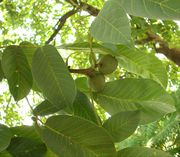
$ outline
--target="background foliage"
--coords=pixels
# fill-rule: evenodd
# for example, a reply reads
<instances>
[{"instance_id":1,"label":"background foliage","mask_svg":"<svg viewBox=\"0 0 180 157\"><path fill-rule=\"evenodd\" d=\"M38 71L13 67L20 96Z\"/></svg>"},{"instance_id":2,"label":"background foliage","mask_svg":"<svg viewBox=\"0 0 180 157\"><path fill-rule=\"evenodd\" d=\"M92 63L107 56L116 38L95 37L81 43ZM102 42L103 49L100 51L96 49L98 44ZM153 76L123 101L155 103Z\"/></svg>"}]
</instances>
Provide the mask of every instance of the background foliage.
<instances>
[{"instance_id":1,"label":"background foliage","mask_svg":"<svg viewBox=\"0 0 180 157\"><path fill-rule=\"evenodd\" d=\"M102 0L79 1L73 0L62 1L58 0L37 1L33 0L2 0L0 4L0 82L0 157L18 157L27 156L40 157L73 156L101 156L130 156L144 157L147 153L153 156L178 156L180 151L180 129L179 125L180 99L180 29L176 20L180 20L179 0L158 0L135 0L110 0L106 3ZM116 71L106 77L107 84L101 93L92 92L87 85L87 78L80 73L69 73L67 66L71 69L81 69L88 68L93 65L93 57L100 58L106 54L110 54L116 57L119 63ZM53 33L56 33L52 41L49 40ZM95 38L90 40L89 34ZM139 109L141 113L132 111ZM49 42L52 46L44 45ZM66 15L70 11L71 16ZM153 148L148 149L143 147Z\"/></svg>"}]
</instances>

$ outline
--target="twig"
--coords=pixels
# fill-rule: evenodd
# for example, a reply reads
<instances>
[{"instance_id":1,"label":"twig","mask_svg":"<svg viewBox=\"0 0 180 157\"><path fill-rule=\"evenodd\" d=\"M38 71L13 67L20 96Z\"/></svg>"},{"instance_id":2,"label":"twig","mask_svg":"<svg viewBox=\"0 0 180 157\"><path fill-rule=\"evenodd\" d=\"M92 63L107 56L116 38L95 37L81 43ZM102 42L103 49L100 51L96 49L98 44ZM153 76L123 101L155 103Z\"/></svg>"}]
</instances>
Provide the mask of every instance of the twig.
<instances>
[{"instance_id":1,"label":"twig","mask_svg":"<svg viewBox=\"0 0 180 157\"><path fill-rule=\"evenodd\" d=\"M180 66L180 49L178 48L169 48L168 43L165 42L161 37L157 35L152 33L153 32L147 32L146 35L147 33L147 38L143 39L139 41L136 41L136 44L144 44L150 42L154 42L153 44L156 52L159 53L163 54L169 59L173 61L176 65ZM157 45L159 46L156 46Z\"/></svg>"},{"instance_id":2,"label":"twig","mask_svg":"<svg viewBox=\"0 0 180 157\"><path fill-rule=\"evenodd\" d=\"M92 76L94 72L94 69L90 67L91 68L83 69L69 69L70 73L74 73L81 74L88 76Z\"/></svg>"},{"instance_id":3,"label":"twig","mask_svg":"<svg viewBox=\"0 0 180 157\"><path fill-rule=\"evenodd\" d=\"M25 97L26 100L28 105L29 105L30 108L33 113L33 108L30 103L27 97Z\"/></svg>"},{"instance_id":4,"label":"twig","mask_svg":"<svg viewBox=\"0 0 180 157\"><path fill-rule=\"evenodd\" d=\"M70 11L65 14L60 18L58 22L60 24L55 24L57 25L57 29L56 27L54 32L50 37L45 43L45 44L49 44L55 37L64 25L67 19L79 11L78 10L77 8L76 10L74 9Z\"/></svg>"},{"instance_id":5,"label":"twig","mask_svg":"<svg viewBox=\"0 0 180 157\"><path fill-rule=\"evenodd\" d=\"M78 4L77 0L66 0L66 2L70 3L73 7L77 7L77 6L81 8L83 10L87 12L91 15L93 16L97 16L100 11L99 9L91 5L84 2L81 2L81 0Z\"/></svg>"}]
</instances>

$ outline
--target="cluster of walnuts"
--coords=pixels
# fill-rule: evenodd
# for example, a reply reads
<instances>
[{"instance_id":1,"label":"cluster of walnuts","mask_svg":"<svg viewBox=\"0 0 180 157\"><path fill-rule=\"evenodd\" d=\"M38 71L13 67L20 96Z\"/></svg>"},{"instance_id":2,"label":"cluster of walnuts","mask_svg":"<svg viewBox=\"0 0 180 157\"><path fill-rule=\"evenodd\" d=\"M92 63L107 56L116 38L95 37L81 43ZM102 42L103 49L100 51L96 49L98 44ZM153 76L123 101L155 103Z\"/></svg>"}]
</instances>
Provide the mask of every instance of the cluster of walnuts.
<instances>
[{"instance_id":1,"label":"cluster of walnuts","mask_svg":"<svg viewBox=\"0 0 180 157\"><path fill-rule=\"evenodd\" d=\"M88 84L91 89L96 92L98 92L102 90L104 88L105 84L105 76L103 76L111 73L116 70L117 66L118 66L118 62L116 58L111 55L107 54L109 55L105 55L99 60L97 68L98 70L96 71L95 69L92 75L88 77Z\"/></svg>"}]
</instances>

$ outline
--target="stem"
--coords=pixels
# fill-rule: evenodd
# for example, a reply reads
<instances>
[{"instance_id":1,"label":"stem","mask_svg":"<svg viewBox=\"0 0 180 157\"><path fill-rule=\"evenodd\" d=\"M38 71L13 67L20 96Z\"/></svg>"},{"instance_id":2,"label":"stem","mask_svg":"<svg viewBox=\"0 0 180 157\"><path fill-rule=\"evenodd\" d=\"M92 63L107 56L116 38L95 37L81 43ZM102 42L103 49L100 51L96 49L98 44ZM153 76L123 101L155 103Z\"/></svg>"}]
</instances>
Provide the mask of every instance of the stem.
<instances>
[{"instance_id":1,"label":"stem","mask_svg":"<svg viewBox=\"0 0 180 157\"><path fill-rule=\"evenodd\" d=\"M92 61L92 67L95 67L97 63L95 54L94 54L92 46L93 41L93 37L89 34L89 39L90 53L90 58Z\"/></svg>"},{"instance_id":2,"label":"stem","mask_svg":"<svg viewBox=\"0 0 180 157\"><path fill-rule=\"evenodd\" d=\"M92 76L94 71L94 69L90 67L91 68L83 69L69 69L70 73L74 73L81 74L88 76Z\"/></svg>"},{"instance_id":3,"label":"stem","mask_svg":"<svg viewBox=\"0 0 180 157\"><path fill-rule=\"evenodd\" d=\"M90 95L91 99L92 107L94 113L99 126L102 126L101 122L96 111L94 103L92 91L91 90Z\"/></svg>"},{"instance_id":4,"label":"stem","mask_svg":"<svg viewBox=\"0 0 180 157\"><path fill-rule=\"evenodd\" d=\"M28 105L29 105L30 108L33 114L33 107L31 106L29 101L27 97L25 97L26 100Z\"/></svg>"}]
</instances>

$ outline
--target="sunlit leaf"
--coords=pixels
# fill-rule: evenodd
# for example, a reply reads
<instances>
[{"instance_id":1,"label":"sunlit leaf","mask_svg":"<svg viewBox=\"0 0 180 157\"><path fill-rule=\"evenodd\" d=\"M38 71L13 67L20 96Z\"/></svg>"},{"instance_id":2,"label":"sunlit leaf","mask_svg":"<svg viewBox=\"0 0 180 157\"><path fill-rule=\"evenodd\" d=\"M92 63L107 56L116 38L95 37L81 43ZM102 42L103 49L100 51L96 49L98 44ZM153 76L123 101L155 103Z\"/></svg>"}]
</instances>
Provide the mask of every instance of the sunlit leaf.
<instances>
[{"instance_id":1,"label":"sunlit leaf","mask_svg":"<svg viewBox=\"0 0 180 157\"><path fill-rule=\"evenodd\" d=\"M149 18L160 19L168 20L167 19L175 20L179 20L180 18L180 1L178 0L114 0L112 1L116 1L120 6L124 8L127 13L136 16L145 17Z\"/></svg>"},{"instance_id":2,"label":"sunlit leaf","mask_svg":"<svg viewBox=\"0 0 180 157\"><path fill-rule=\"evenodd\" d=\"M136 49L131 49L124 46L119 46L117 50L115 51L117 56L119 56L118 58L120 66L131 72L139 75L143 77L144 78L148 78L152 79L156 81L164 87L168 86L167 85L168 79L166 70L161 61L157 59L154 55L145 53L140 51Z\"/></svg>"},{"instance_id":3,"label":"sunlit leaf","mask_svg":"<svg viewBox=\"0 0 180 157\"><path fill-rule=\"evenodd\" d=\"M106 1L102 9L94 21L91 26L91 35L95 38L103 42L111 43L115 44L119 44L130 45L131 43L131 34L129 21L127 16L125 12L117 2L113 1Z\"/></svg>"}]
</instances>

